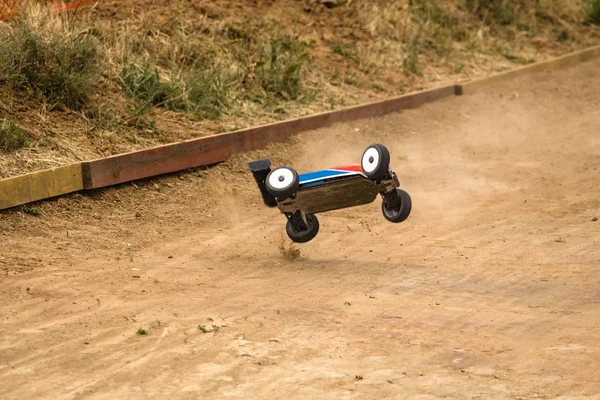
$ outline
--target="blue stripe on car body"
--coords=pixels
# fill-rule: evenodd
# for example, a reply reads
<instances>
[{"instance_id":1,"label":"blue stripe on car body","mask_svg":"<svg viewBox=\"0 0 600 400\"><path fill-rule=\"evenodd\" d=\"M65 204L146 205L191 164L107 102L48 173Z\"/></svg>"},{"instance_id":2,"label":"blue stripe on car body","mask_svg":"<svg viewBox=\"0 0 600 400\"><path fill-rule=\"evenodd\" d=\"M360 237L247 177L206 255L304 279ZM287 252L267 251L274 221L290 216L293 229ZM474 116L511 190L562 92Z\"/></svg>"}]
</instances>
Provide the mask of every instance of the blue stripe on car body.
<instances>
[{"instance_id":1,"label":"blue stripe on car body","mask_svg":"<svg viewBox=\"0 0 600 400\"><path fill-rule=\"evenodd\" d=\"M300 185L305 185L312 182L319 181L323 182L328 179L336 177L355 175L360 174L352 171L334 170L329 169L327 170L323 170L306 173L299 175L299 181Z\"/></svg>"}]
</instances>

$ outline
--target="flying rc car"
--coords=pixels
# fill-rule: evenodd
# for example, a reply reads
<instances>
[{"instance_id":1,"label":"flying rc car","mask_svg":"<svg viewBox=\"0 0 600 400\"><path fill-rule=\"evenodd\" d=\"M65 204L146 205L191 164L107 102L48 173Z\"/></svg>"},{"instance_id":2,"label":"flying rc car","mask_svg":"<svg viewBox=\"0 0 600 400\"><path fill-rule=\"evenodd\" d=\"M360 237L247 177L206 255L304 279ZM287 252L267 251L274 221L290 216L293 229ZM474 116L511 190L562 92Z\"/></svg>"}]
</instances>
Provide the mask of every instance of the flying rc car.
<instances>
[{"instance_id":1,"label":"flying rc car","mask_svg":"<svg viewBox=\"0 0 600 400\"><path fill-rule=\"evenodd\" d=\"M408 219L412 205L409 193L399 188L400 184L396 175L390 168L390 154L387 148L381 144L372 144L364 151L360 165L344 165L317 171L299 174L292 167L284 166L271 170L271 161L267 159L251 161L248 165L259 188L264 204L269 207L276 207L287 217L286 232L291 240L298 243L304 243L313 239L319 231L319 222L315 214L370 203L376 199L378 194L382 196L382 214L388 221L398 223Z\"/></svg>"}]
</instances>

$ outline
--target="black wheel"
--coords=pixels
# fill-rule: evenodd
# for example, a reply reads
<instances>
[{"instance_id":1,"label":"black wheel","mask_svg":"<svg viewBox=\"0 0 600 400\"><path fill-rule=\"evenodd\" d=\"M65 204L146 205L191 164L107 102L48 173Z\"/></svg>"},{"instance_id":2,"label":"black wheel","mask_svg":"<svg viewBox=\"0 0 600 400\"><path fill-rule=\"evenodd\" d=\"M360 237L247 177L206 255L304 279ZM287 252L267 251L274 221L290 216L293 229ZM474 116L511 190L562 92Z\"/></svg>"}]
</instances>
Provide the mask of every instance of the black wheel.
<instances>
[{"instance_id":1,"label":"black wheel","mask_svg":"<svg viewBox=\"0 0 600 400\"><path fill-rule=\"evenodd\" d=\"M387 148L381 144L373 144L364 151L361 161L361 168L364 174L368 177L375 180L381 179L389 172L390 154Z\"/></svg>"},{"instance_id":2,"label":"black wheel","mask_svg":"<svg viewBox=\"0 0 600 400\"><path fill-rule=\"evenodd\" d=\"M281 201L293 195L298 190L299 184L299 177L297 173L293 168L287 167L280 167L271 171L267 176L265 183L266 188L269 193L279 201Z\"/></svg>"},{"instance_id":3,"label":"black wheel","mask_svg":"<svg viewBox=\"0 0 600 400\"><path fill-rule=\"evenodd\" d=\"M311 241L317 234L319 230L319 222L315 214L309 213L305 215L307 224L304 220L299 212L288 218L286 226L286 232L291 240L297 243L305 243Z\"/></svg>"},{"instance_id":4,"label":"black wheel","mask_svg":"<svg viewBox=\"0 0 600 400\"><path fill-rule=\"evenodd\" d=\"M412 203L409 194L405 191L400 189L396 189L395 193L393 192L386 195L382 203L382 213L387 220L394 223L400 223L407 219L410 214L412 207Z\"/></svg>"}]
</instances>

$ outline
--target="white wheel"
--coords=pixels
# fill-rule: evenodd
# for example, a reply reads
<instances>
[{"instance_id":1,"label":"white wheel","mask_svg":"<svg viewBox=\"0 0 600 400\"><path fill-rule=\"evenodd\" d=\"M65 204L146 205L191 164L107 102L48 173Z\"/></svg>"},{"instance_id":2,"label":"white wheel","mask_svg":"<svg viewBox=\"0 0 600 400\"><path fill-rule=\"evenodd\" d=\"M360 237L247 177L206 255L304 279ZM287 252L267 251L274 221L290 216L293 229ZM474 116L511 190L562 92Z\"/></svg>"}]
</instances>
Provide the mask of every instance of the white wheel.
<instances>
[{"instance_id":1,"label":"white wheel","mask_svg":"<svg viewBox=\"0 0 600 400\"><path fill-rule=\"evenodd\" d=\"M289 167L281 167L275 169L269 173L266 179L265 184L268 192L279 201L283 200L293 195L297 190L299 186L299 178L297 172L293 169Z\"/></svg>"},{"instance_id":2,"label":"white wheel","mask_svg":"<svg viewBox=\"0 0 600 400\"><path fill-rule=\"evenodd\" d=\"M278 190L282 190L292 186L294 180L294 176L293 172L289 169L285 168L278 168L270 175L268 180L271 187Z\"/></svg>"},{"instance_id":3,"label":"white wheel","mask_svg":"<svg viewBox=\"0 0 600 400\"><path fill-rule=\"evenodd\" d=\"M380 163L380 156L378 150L373 147L369 147L364 153L362 159L362 167L364 171L367 175L372 173L377 170Z\"/></svg>"},{"instance_id":4,"label":"white wheel","mask_svg":"<svg viewBox=\"0 0 600 400\"><path fill-rule=\"evenodd\" d=\"M390 155L388 149L384 146L380 144L373 144L364 151L361 161L361 168L364 174L370 178L376 180L383 178L389 171Z\"/></svg>"}]
</instances>

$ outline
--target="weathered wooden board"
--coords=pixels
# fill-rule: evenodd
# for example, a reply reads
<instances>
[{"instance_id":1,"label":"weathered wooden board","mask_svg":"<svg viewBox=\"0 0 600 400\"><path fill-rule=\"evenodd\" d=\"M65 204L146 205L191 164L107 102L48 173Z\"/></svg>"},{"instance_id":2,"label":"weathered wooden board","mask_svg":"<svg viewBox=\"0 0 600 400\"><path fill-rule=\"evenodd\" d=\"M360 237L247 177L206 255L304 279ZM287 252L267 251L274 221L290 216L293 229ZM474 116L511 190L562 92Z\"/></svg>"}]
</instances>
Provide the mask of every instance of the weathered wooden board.
<instances>
[{"instance_id":1,"label":"weathered wooden board","mask_svg":"<svg viewBox=\"0 0 600 400\"><path fill-rule=\"evenodd\" d=\"M0 181L0 210L9 208L32 202L57 196L82 190L84 187L82 177L82 169L80 163L70 165L36 172L1 180Z\"/></svg>"}]
</instances>

